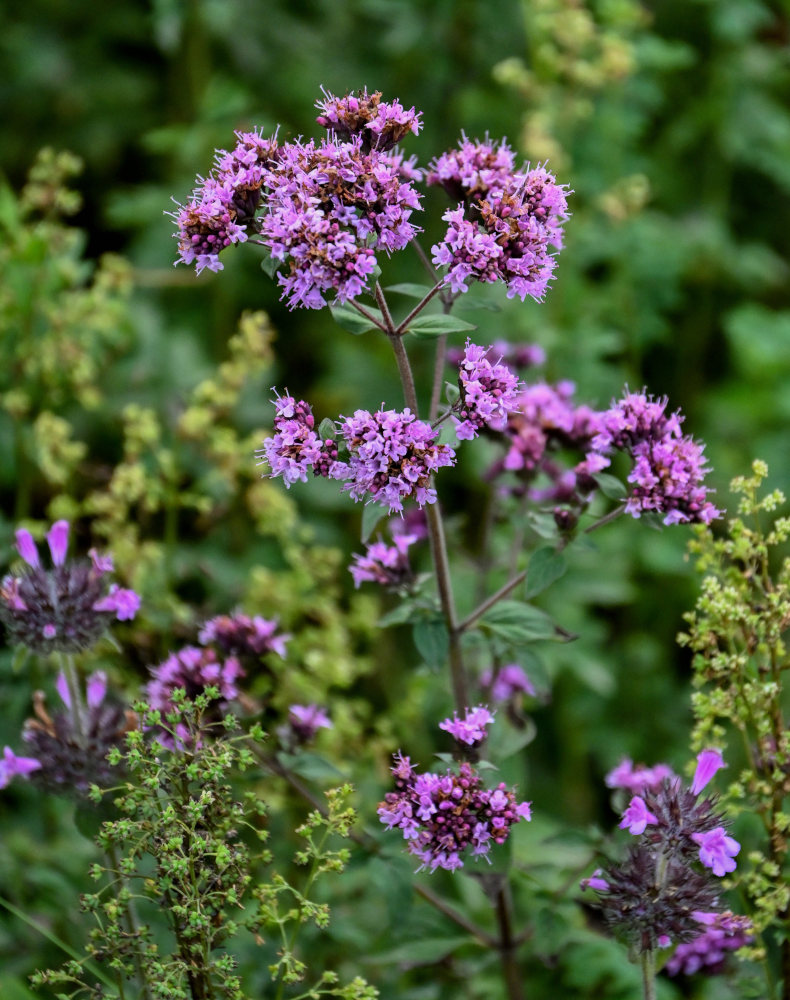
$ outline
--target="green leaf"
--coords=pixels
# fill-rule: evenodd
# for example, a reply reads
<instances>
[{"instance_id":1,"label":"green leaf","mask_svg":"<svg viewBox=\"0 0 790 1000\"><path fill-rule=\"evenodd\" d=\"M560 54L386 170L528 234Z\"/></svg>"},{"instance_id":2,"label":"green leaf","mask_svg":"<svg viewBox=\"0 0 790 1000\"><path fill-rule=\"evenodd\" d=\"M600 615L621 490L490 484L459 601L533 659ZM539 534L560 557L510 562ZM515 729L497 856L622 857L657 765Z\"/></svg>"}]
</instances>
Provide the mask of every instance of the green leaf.
<instances>
[{"instance_id":1,"label":"green leaf","mask_svg":"<svg viewBox=\"0 0 790 1000\"><path fill-rule=\"evenodd\" d=\"M446 660L449 648L449 636L444 622L438 618L432 619L424 618L415 623L413 630L413 638L418 651L428 665L434 667L441 666Z\"/></svg>"},{"instance_id":2,"label":"green leaf","mask_svg":"<svg viewBox=\"0 0 790 1000\"><path fill-rule=\"evenodd\" d=\"M339 305L330 306L330 311L336 323L343 329L355 335L360 335L376 329L375 324L352 307ZM380 320L382 316L378 310L371 308L368 310Z\"/></svg>"},{"instance_id":3,"label":"green leaf","mask_svg":"<svg viewBox=\"0 0 790 1000\"><path fill-rule=\"evenodd\" d=\"M430 286L414 283L402 283L390 286L384 290L419 300L424 298L432 290Z\"/></svg>"},{"instance_id":4,"label":"green leaf","mask_svg":"<svg viewBox=\"0 0 790 1000\"><path fill-rule=\"evenodd\" d=\"M550 546L544 546L536 551L530 559L527 572L525 597L530 598L542 592L567 571L567 564L564 554L557 551Z\"/></svg>"},{"instance_id":5,"label":"green leaf","mask_svg":"<svg viewBox=\"0 0 790 1000\"><path fill-rule=\"evenodd\" d=\"M528 717L522 721L523 725L520 729L506 722L493 726L487 744L487 751L496 760L500 762L517 753L533 741L536 735L537 729L533 719Z\"/></svg>"},{"instance_id":6,"label":"green leaf","mask_svg":"<svg viewBox=\"0 0 790 1000\"><path fill-rule=\"evenodd\" d=\"M382 616L377 623L379 627L387 627L406 623L412 621L419 612L419 610L412 601L407 600L402 602L393 609Z\"/></svg>"},{"instance_id":7,"label":"green leaf","mask_svg":"<svg viewBox=\"0 0 790 1000\"><path fill-rule=\"evenodd\" d=\"M476 326L454 316L433 314L431 315L419 315L410 323L407 332L421 339L434 338L445 334L467 332L476 329Z\"/></svg>"},{"instance_id":8,"label":"green leaf","mask_svg":"<svg viewBox=\"0 0 790 1000\"><path fill-rule=\"evenodd\" d=\"M261 262L261 269L266 273L269 278L274 278L274 277L281 262L273 258L270 253L266 252Z\"/></svg>"},{"instance_id":9,"label":"green leaf","mask_svg":"<svg viewBox=\"0 0 790 1000\"><path fill-rule=\"evenodd\" d=\"M346 776L330 762L319 755L311 752L303 752L297 755L278 754L278 759L287 769L310 780L335 780Z\"/></svg>"},{"instance_id":10,"label":"green leaf","mask_svg":"<svg viewBox=\"0 0 790 1000\"><path fill-rule=\"evenodd\" d=\"M468 310L481 309L493 312L501 312L501 306L495 302L484 298L467 293L461 295L454 303L455 310Z\"/></svg>"},{"instance_id":11,"label":"green leaf","mask_svg":"<svg viewBox=\"0 0 790 1000\"><path fill-rule=\"evenodd\" d=\"M488 611L479 622L483 628L513 644L518 645L545 639L552 639L556 637L556 628L550 617L543 611L528 604L516 601L501 601Z\"/></svg>"},{"instance_id":12,"label":"green leaf","mask_svg":"<svg viewBox=\"0 0 790 1000\"><path fill-rule=\"evenodd\" d=\"M452 405L457 401L460 395L460 391L458 385L449 382L445 382L445 392L446 398L449 404Z\"/></svg>"},{"instance_id":13,"label":"green leaf","mask_svg":"<svg viewBox=\"0 0 790 1000\"><path fill-rule=\"evenodd\" d=\"M364 507L362 516L361 531L361 540L363 544L367 543L381 518L388 515L389 509L379 504L373 503L367 503Z\"/></svg>"},{"instance_id":14,"label":"green leaf","mask_svg":"<svg viewBox=\"0 0 790 1000\"><path fill-rule=\"evenodd\" d=\"M337 429L333 420L327 417L322 420L319 426L319 435L322 440L333 439L337 436Z\"/></svg>"},{"instance_id":15,"label":"green leaf","mask_svg":"<svg viewBox=\"0 0 790 1000\"><path fill-rule=\"evenodd\" d=\"M610 474L604 473L597 473L592 477L598 485L602 492L607 498L619 501L624 500L628 492L627 487L616 477Z\"/></svg>"},{"instance_id":16,"label":"green leaf","mask_svg":"<svg viewBox=\"0 0 790 1000\"><path fill-rule=\"evenodd\" d=\"M375 955L375 961L382 963L406 963L410 966L427 965L434 965L463 945L469 945L473 940L469 935L449 937L428 937L412 940L393 949Z\"/></svg>"}]
</instances>

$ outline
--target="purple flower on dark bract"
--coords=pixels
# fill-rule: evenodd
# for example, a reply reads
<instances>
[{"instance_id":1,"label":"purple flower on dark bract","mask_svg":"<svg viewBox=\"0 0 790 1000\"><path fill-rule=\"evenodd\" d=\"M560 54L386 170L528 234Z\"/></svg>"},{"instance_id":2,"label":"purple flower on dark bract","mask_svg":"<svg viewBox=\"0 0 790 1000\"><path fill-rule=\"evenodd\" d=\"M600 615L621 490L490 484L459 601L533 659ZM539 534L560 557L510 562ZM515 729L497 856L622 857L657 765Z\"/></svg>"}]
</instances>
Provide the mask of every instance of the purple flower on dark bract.
<instances>
[{"instance_id":1,"label":"purple flower on dark bract","mask_svg":"<svg viewBox=\"0 0 790 1000\"><path fill-rule=\"evenodd\" d=\"M336 462L329 471L330 478L344 481L343 489L348 491L354 500L373 499L386 506L393 512L401 512L404 499L413 498L419 506L436 502L436 493L430 482L432 476L440 467L455 465L455 453L449 445L435 443L438 433L427 423L417 419L407 407L404 411L384 410L375 411L357 410L352 417L343 417L340 430L349 452L348 462Z\"/></svg>"},{"instance_id":2,"label":"purple flower on dark bract","mask_svg":"<svg viewBox=\"0 0 790 1000\"><path fill-rule=\"evenodd\" d=\"M631 834L635 836L641 835L645 830L647 824L653 824L658 822L657 817L651 812L647 808L643 799L638 796L634 796L631 800L619 825L623 829L628 829Z\"/></svg>"},{"instance_id":3,"label":"purple flower on dark bract","mask_svg":"<svg viewBox=\"0 0 790 1000\"><path fill-rule=\"evenodd\" d=\"M485 426L499 431L504 429L508 414L516 407L520 385L518 377L504 364L491 362L488 357L488 350L467 340L463 358L459 365L459 398L453 407L453 421L458 439L473 439Z\"/></svg>"},{"instance_id":4,"label":"purple flower on dark bract","mask_svg":"<svg viewBox=\"0 0 790 1000\"><path fill-rule=\"evenodd\" d=\"M107 677L101 670L89 676L86 685L86 696L79 729L76 722L69 690L64 674L57 677L56 688L65 709L49 714L44 695L40 690L34 694L34 717L26 721L22 738L40 763L31 779L36 785L56 794L86 796L92 784L105 788L117 782L123 766L110 764L107 756L110 750L122 746L127 732L138 724L136 714L107 697Z\"/></svg>"},{"instance_id":5,"label":"purple flower on dark bract","mask_svg":"<svg viewBox=\"0 0 790 1000\"><path fill-rule=\"evenodd\" d=\"M719 826L712 830L692 833L691 837L699 846L699 853L702 864L711 869L716 876L721 877L735 870L736 866L734 859L740 851L740 844L733 838L727 835L724 827Z\"/></svg>"},{"instance_id":6,"label":"purple flower on dark bract","mask_svg":"<svg viewBox=\"0 0 790 1000\"><path fill-rule=\"evenodd\" d=\"M459 719L457 713L439 723L439 728L450 733L458 742L470 746L477 746L485 740L487 735L485 727L494 722L494 717L486 707L481 705L474 708L466 708L463 719Z\"/></svg>"},{"instance_id":7,"label":"purple flower on dark bract","mask_svg":"<svg viewBox=\"0 0 790 1000\"><path fill-rule=\"evenodd\" d=\"M35 758L21 757L17 756L9 746L5 746L2 760L0 760L0 789L5 788L13 778L18 776L26 777L34 771L41 768L41 762Z\"/></svg>"},{"instance_id":8,"label":"purple flower on dark bract","mask_svg":"<svg viewBox=\"0 0 790 1000\"><path fill-rule=\"evenodd\" d=\"M73 652L91 647L105 631L112 619L131 620L140 607L140 599L134 591L107 584L107 573L113 568L110 557L100 557L91 549L91 562L66 559L69 533L69 522L62 520L55 523L46 535L52 563L52 569L44 569L34 540L25 528L16 531L17 549L27 565L25 573L7 575L0 586L0 618L8 630L12 641L21 644L38 653Z\"/></svg>"},{"instance_id":9,"label":"purple flower on dark bract","mask_svg":"<svg viewBox=\"0 0 790 1000\"><path fill-rule=\"evenodd\" d=\"M471 140L463 133L457 149L447 151L429 163L426 181L428 185L441 185L453 201L465 201L469 203L478 203L483 200L499 198L513 182L515 173L515 154L504 139L495 144L487 134L483 140Z\"/></svg>"},{"instance_id":10,"label":"purple flower on dark bract","mask_svg":"<svg viewBox=\"0 0 790 1000\"><path fill-rule=\"evenodd\" d=\"M314 704L304 705L294 704L289 707L288 724L281 735L290 749L307 744L313 741L320 728L333 728L333 724L323 708Z\"/></svg>"},{"instance_id":11,"label":"purple flower on dark bract","mask_svg":"<svg viewBox=\"0 0 790 1000\"><path fill-rule=\"evenodd\" d=\"M463 866L465 854L487 857L493 844L502 844L507 840L512 826L519 821L531 819L530 803L517 801L515 793L502 782L494 789L486 789L479 774L467 763L462 763L457 772L449 770L442 775L434 773L418 774L408 758L397 754L392 770L395 780L396 791L388 793L378 809L379 819L390 829L397 827L401 829L409 851L422 861L421 868L455 870Z\"/></svg>"}]
</instances>

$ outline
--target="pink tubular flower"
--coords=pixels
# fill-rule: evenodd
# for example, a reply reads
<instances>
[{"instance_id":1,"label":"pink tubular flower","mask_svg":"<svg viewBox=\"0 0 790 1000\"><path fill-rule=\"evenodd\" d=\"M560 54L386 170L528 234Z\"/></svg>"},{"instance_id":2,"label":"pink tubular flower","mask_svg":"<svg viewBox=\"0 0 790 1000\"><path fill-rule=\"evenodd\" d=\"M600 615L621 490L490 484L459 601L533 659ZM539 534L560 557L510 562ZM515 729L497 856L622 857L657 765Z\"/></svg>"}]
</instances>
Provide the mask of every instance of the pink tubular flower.
<instances>
[{"instance_id":1,"label":"pink tubular flower","mask_svg":"<svg viewBox=\"0 0 790 1000\"><path fill-rule=\"evenodd\" d=\"M130 589L120 588L113 583L108 594L93 605L94 611L113 612L118 621L132 620L136 615L141 603L139 595Z\"/></svg>"},{"instance_id":2,"label":"pink tubular flower","mask_svg":"<svg viewBox=\"0 0 790 1000\"><path fill-rule=\"evenodd\" d=\"M603 871L599 868L594 871L592 875L581 880L580 885L581 889L591 889L600 892L604 892L608 890L610 884L602 877Z\"/></svg>"},{"instance_id":3,"label":"pink tubular flower","mask_svg":"<svg viewBox=\"0 0 790 1000\"><path fill-rule=\"evenodd\" d=\"M696 832L691 834L691 839L697 843L700 849L699 853L702 864L711 869L716 876L721 877L736 869L736 863L734 859L740 851L740 844L733 838L727 835L724 827L719 826L712 830L702 833Z\"/></svg>"},{"instance_id":4,"label":"pink tubular flower","mask_svg":"<svg viewBox=\"0 0 790 1000\"><path fill-rule=\"evenodd\" d=\"M53 564L58 567L64 563L68 546L69 530L69 522L64 520L59 520L53 524L47 535L47 540L49 547Z\"/></svg>"},{"instance_id":5,"label":"pink tubular flower","mask_svg":"<svg viewBox=\"0 0 790 1000\"><path fill-rule=\"evenodd\" d=\"M450 718L445 719L439 724L439 728L450 733L459 743L463 743L469 746L475 746L483 742L487 735L485 727L494 722L494 717L486 707L482 705L472 709L466 708L464 720L459 719L456 713Z\"/></svg>"},{"instance_id":6,"label":"pink tubular flower","mask_svg":"<svg viewBox=\"0 0 790 1000\"><path fill-rule=\"evenodd\" d=\"M291 638L290 634L280 632L278 619L266 619L258 615L252 617L239 612L228 615L222 615L215 617L204 623L199 633L199 641L203 646L215 644L226 654L259 658L269 653L274 653L284 658L286 654L286 643Z\"/></svg>"},{"instance_id":7,"label":"pink tubular flower","mask_svg":"<svg viewBox=\"0 0 790 1000\"><path fill-rule=\"evenodd\" d=\"M0 789L5 788L14 777L20 776L25 777L32 772L41 768L41 763L36 759L17 756L10 747L6 746L3 752L3 758L0 762Z\"/></svg>"},{"instance_id":8,"label":"pink tubular flower","mask_svg":"<svg viewBox=\"0 0 790 1000\"><path fill-rule=\"evenodd\" d=\"M312 741L320 728L334 728L330 718L320 706L312 704L306 706L295 704L290 706L288 721L291 733L299 744L305 744Z\"/></svg>"},{"instance_id":9,"label":"pink tubular flower","mask_svg":"<svg viewBox=\"0 0 790 1000\"><path fill-rule=\"evenodd\" d=\"M606 775L605 780L606 785L611 788L621 788L639 794L646 790L657 790L665 780L670 780L675 777L674 773L668 765L661 763L650 768L640 765L635 767L630 759L626 758L615 768Z\"/></svg>"},{"instance_id":10,"label":"pink tubular flower","mask_svg":"<svg viewBox=\"0 0 790 1000\"><path fill-rule=\"evenodd\" d=\"M692 792L697 795L704 789L718 770L727 766L724 762L722 754L718 749L708 749L702 751L697 757L698 762L691 788Z\"/></svg>"},{"instance_id":11,"label":"pink tubular flower","mask_svg":"<svg viewBox=\"0 0 790 1000\"><path fill-rule=\"evenodd\" d=\"M654 824L658 822L657 818L653 813L648 810L644 801L640 796L634 796L631 800L619 825L620 829L628 829L631 834L635 836L640 836L645 831L647 824Z\"/></svg>"}]
</instances>

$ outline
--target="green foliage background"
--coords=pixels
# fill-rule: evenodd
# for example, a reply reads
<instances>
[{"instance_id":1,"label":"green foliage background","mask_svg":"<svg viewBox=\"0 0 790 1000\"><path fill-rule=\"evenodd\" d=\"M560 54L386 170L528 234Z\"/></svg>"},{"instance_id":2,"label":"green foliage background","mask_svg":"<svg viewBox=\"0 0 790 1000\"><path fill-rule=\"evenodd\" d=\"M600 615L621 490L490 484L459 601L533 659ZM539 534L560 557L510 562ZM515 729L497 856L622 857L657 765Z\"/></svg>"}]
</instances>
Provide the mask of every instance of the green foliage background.
<instances>
[{"instance_id":1,"label":"green foliage background","mask_svg":"<svg viewBox=\"0 0 790 1000\"><path fill-rule=\"evenodd\" d=\"M579 398L602 407L627 384L665 395L687 415L686 430L705 440L721 504L728 505L726 483L758 454L772 467L772 484L789 490L790 334L787 204L790 184L790 5L756 0L501 0L351 0L336 5L313 0L122 0L109 4L32 0L0 12L0 231L1 541L8 544L18 519L80 518L81 540L113 545L121 572L146 598L146 616L125 635L127 681L193 634L197 620L237 605L280 619L296 636L277 698L328 701L339 726L327 745L371 803L384 786L388 753L400 745L426 764L435 747L435 721L447 707L406 633L374 633L378 598L352 592L345 564L359 545L360 510L317 483L285 495L279 484L259 483L251 455L271 417L268 387L275 382L332 414L401 398L387 344L338 331L327 312L288 312L252 251L233 254L218 277L172 268L170 197L182 200L236 128L279 126L283 137L315 133L312 106L322 85L335 94L366 85L424 110L425 131L409 145L423 164L466 134L507 136L525 158L549 164L575 191L556 283L543 305L497 301L502 310L474 312L480 339L535 340L548 350L547 378L576 380ZM536 676L547 698L535 714L537 739L508 766L543 818L514 848L541 870L535 837L551 844L558 823L613 824L600 779L622 754L681 767L688 758L688 658L673 641L696 591L682 527L658 533L630 520L601 533L541 601L579 640L537 651ZM331 932L344 953L369 956L363 972L389 996L430 998L461 982L480 956L449 948L442 969L399 971L420 937L431 962L455 930L412 898L398 844L391 865L359 860L345 876ZM23 787L1 799L0 893L67 938L77 918L75 893L90 850L70 834L68 808L38 802ZM561 983L572 995L626 997L635 989L614 946L583 929L577 911L541 909L541 891L526 885L537 922L533 994ZM57 961L37 933L10 919L0 924L0 993L28 1000L23 976L38 964ZM41 146L70 151L83 161L70 225L46 201L55 172L70 173L67 161L46 161L22 205L14 197ZM452 525L474 552L482 462L469 459L447 479ZM13 744L28 709L30 685L22 684L5 656L0 740ZM434 879L443 892L485 909L476 881ZM419 262L404 252L386 265L386 282L420 280ZM425 247L441 232L442 197L434 190L425 197ZM481 970L469 996L496 996L495 973ZM571 871L580 848L559 840L553 851ZM389 911L371 890L356 903L361 886L388 886ZM417 373L427 387L428 359L415 350Z\"/></svg>"}]
</instances>

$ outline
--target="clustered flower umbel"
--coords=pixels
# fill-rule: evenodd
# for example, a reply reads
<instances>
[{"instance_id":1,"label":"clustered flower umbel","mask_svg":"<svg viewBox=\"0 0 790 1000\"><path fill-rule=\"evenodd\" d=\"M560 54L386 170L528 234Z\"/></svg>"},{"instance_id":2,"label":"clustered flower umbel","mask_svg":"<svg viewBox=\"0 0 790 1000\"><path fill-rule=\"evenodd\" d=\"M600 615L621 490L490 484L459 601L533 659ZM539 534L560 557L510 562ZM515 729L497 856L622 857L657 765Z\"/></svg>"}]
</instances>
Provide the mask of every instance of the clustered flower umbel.
<instances>
[{"instance_id":1,"label":"clustered flower umbel","mask_svg":"<svg viewBox=\"0 0 790 1000\"><path fill-rule=\"evenodd\" d=\"M365 555L354 554L349 570L354 580L355 587L359 588L362 582L371 582L396 590L407 586L413 582L414 578L408 556L408 550L418 540L416 535L406 534L393 535L393 544L389 545L380 539L366 546Z\"/></svg>"},{"instance_id":2,"label":"clustered flower umbel","mask_svg":"<svg viewBox=\"0 0 790 1000\"><path fill-rule=\"evenodd\" d=\"M463 357L459 364L459 398L452 408L456 435L460 441L475 438L484 427L502 431L507 421L508 413L516 408L521 385L517 376L504 364L491 362L488 357L490 350L467 340Z\"/></svg>"},{"instance_id":3,"label":"clustered flower umbel","mask_svg":"<svg viewBox=\"0 0 790 1000\"><path fill-rule=\"evenodd\" d=\"M344 440L348 460L339 460L335 437L322 440L314 428L314 419L309 405L290 396L276 398L275 434L264 442L262 452L273 476L282 476L287 487L298 480L306 481L308 469L315 474L343 482L343 490L348 491L354 500L376 500L395 512L402 512L404 499L413 498L419 506L435 502L436 494L430 483L431 475L442 467L455 464L455 452L448 445L435 443L438 433L427 423L417 419L409 409L369 411L357 410L352 417L340 417L339 435Z\"/></svg>"},{"instance_id":4,"label":"clustered flower umbel","mask_svg":"<svg viewBox=\"0 0 790 1000\"><path fill-rule=\"evenodd\" d=\"M544 166L515 168L515 155L505 141L495 146L487 136L483 142L471 141L464 135L457 149L444 154L428 165L427 183L441 185L459 204L442 215L449 225L443 240L432 248L434 264L448 269L445 281L454 293L467 292L469 280L491 283L501 280L506 284L508 298L518 295L523 300L528 295L541 301L553 274L556 261L549 249L550 244L558 250L562 247L562 225L568 217L566 186L557 184L556 179Z\"/></svg>"},{"instance_id":5,"label":"clustered flower umbel","mask_svg":"<svg viewBox=\"0 0 790 1000\"><path fill-rule=\"evenodd\" d=\"M409 851L421 861L420 870L426 868L433 872L439 867L450 871L463 867L465 855L487 858L493 844L503 844L508 838L512 826L521 820L531 820L531 803L517 801L515 792L502 783L491 789L485 787L480 776L468 762L461 763L457 771L448 769L444 774L430 773L419 774L408 757L395 754L393 770L396 791L387 793L378 810L379 820L389 828L400 828Z\"/></svg>"},{"instance_id":6,"label":"clustered flower umbel","mask_svg":"<svg viewBox=\"0 0 790 1000\"><path fill-rule=\"evenodd\" d=\"M377 264L376 254L380 249L389 254L406 246L419 230L411 221L411 214L420 208L420 197L413 184L422 174L392 146L408 134L420 132L420 116L413 108L406 111L398 101L383 103L380 93L337 98L326 92L317 121L331 131L324 139L278 144L276 135L266 140L256 132L236 132L237 146L230 152L218 150L213 171L197 185L191 199L172 214L178 226L179 263L194 264L198 273L203 269L222 270L219 254L228 247L252 239L268 248L274 262L284 267L277 278L290 307L322 308L331 293L339 303L361 294Z\"/></svg>"},{"instance_id":7,"label":"clustered flower umbel","mask_svg":"<svg viewBox=\"0 0 790 1000\"><path fill-rule=\"evenodd\" d=\"M609 775L608 783L615 787L639 788L640 794L632 796L619 826L640 839L638 845L631 848L627 860L619 865L613 864L582 883L598 892L598 905L607 921L625 932L638 950L644 951L692 940L699 936L700 913L715 920L718 911L718 890L710 875L721 877L734 870L740 846L727 832L711 798L699 796L718 769L725 766L720 751L712 749L701 751L691 786L687 787L670 772L658 782L648 768L634 771L627 762ZM692 866L701 863L701 870Z\"/></svg>"},{"instance_id":8,"label":"clustered flower umbel","mask_svg":"<svg viewBox=\"0 0 790 1000\"><path fill-rule=\"evenodd\" d=\"M16 547L27 568L23 573L6 575L0 586L0 616L13 641L43 655L57 651L69 653L89 648L100 638L113 618L121 621L134 619L140 605L139 596L133 591L108 582L107 575L113 568L112 557L89 550L90 562L81 560L66 561L70 527L68 521L60 520L53 524L46 536L52 564L48 570L42 565L39 552L30 532L22 528L16 531Z\"/></svg>"}]
</instances>

